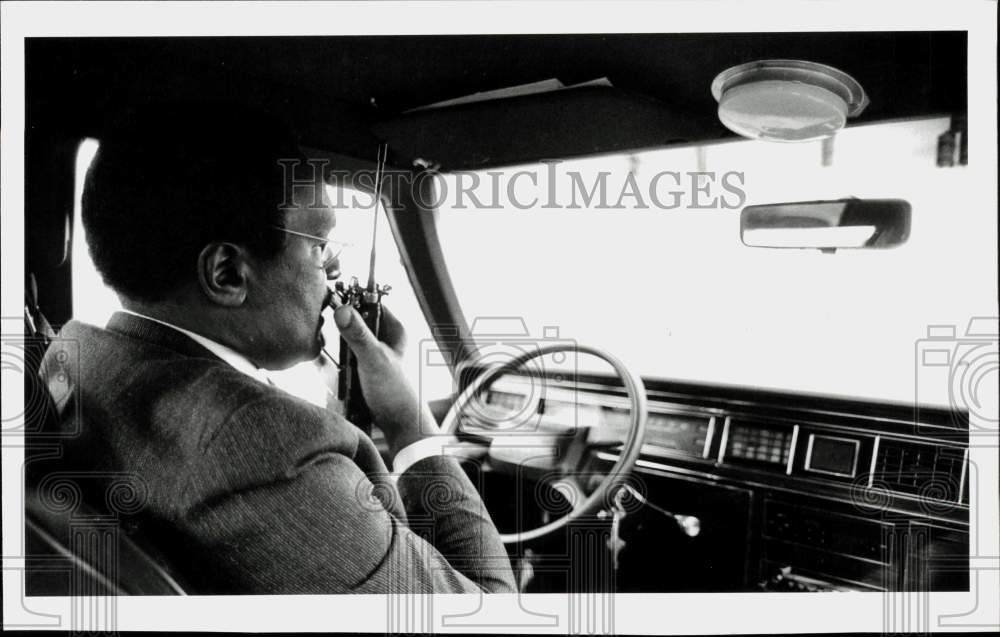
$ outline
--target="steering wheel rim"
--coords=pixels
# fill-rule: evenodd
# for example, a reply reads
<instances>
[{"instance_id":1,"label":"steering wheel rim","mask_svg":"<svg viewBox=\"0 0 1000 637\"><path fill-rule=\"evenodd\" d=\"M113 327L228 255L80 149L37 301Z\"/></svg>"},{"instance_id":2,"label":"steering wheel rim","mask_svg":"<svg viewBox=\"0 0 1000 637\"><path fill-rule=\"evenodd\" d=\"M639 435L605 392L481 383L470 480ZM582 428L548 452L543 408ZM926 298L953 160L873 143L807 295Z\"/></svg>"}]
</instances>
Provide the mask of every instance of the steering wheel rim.
<instances>
[{"instance_id":1,"label":"steering wheel rim","mask_svg":"<svg viewBox=\"0 0 1000 637\"><path fill-rule=\"evenodd\" d=\"M629 431L618 459L596 489L573 507L571 511L557 519L534 529L499 535L505 545L522 543L540 538L564 527L571 522L606 508L610 502L610 498L629 476L638 458L644 437L647 417L647 403L645 387L640 377L615 356L599 348L571 343L554 343L543 345L484 371L456 398L441 424L441 432L453 435L458 427L459 417L469 403L483 388L501 376L520 367L529 361L551 354L567 351L589 354L602 359L612 367L624 383L630 403L630 422Z\"/></svg>"}]
</instances>

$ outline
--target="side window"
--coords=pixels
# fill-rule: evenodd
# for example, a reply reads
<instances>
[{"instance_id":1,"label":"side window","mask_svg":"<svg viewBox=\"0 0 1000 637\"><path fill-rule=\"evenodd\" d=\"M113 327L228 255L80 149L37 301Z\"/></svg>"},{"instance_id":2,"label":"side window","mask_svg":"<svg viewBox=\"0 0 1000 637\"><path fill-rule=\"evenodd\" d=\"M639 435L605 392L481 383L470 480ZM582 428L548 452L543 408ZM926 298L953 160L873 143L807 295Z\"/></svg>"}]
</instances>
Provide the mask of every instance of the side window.
<instances>
[{"instance_id":1,"label":"side window","mask_svg":"<svg viewBox=\"0 0 1000 637\"><path fill-rule=\"evenodd\" d=\"M88 138L82 141L78 149L75 170L74 211L71 261L72 273L72 305L74 318L98 326L104 326L113 313L122 307L116 294L104 284L91 259L81 217L81 199L85 175L99 147L97 140Z\"/></svg>"},{"instance_id":2,"label":"side window","mask_svg":"<svg viewBox=\"0 0 1000 637\"><path fill-rule=\"evenodd\" d=\"M420 309L389 226L384 209L381 205L377 242L377 257L376 275L379 283L391 285L393 289L384 302L406 328L409 344L406 361L410 375L424 400L431 400L449 395L453 384L447 367L420 365L419 355L421 342L431 338L430 330ZM81 200L84 178L99 146L97 139L86 139L81 143L77 153L75 187L74 233L72 247L73 313L75 319L103 327L113 313L122 307L117 295L104 283L91 258L81 218ZM337 212L337 233L341 240L353 244L340 257L343 276L348 282L353 274L364 283L367 278L371 241L373 214L370 194L328 186L328 195ZM323 403L329 381L328 367L310 361L270 375L275 383L292 393L317 403ZM336 358L339 336L333 322L328 320L324 329L328 352Z\"/></svg>"}]
</instances>

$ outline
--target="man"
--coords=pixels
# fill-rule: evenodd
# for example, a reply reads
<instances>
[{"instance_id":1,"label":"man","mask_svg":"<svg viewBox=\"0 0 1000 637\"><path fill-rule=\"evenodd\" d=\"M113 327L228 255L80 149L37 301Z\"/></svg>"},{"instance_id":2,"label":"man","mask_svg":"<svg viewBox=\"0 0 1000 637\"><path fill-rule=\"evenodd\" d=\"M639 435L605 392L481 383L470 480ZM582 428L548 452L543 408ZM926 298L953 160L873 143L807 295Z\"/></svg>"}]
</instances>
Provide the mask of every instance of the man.
<instances>
[{"instance_id":1,"label":"man","mask_svg":"<svg viewBox=\"0 0 1000 637\"><path fill-rule=\"evenodd\" d=\"M64 441L60 468L96 475L130 475L146 496L141 510L126 517L143 541L155 547L193 593L514 592L513 578L503 545L474 488L454 460L434 454L436 423L400 370L403 329L388 311L384 317L384 343L377 341L351 306L335 309L335 323L359 360L358 373L376 425L384 434L399 477L395 484L370 438L340 416L291 396L269 383L265 370L285 368L320 355L328 281L340 275L331 235L336 221L323 193L284 173L279 161L304 157L283 128L260 116L231 109L175 106L145 111L104 139L86 179L82 205L84 226L94 263L125 307L103 329L70 321L42 363L45 379L68 378L80 409L61 404L63 431L80 431ZM79 359L61 350L60 341L79 347Z\"/></svg>"}]
</instances>

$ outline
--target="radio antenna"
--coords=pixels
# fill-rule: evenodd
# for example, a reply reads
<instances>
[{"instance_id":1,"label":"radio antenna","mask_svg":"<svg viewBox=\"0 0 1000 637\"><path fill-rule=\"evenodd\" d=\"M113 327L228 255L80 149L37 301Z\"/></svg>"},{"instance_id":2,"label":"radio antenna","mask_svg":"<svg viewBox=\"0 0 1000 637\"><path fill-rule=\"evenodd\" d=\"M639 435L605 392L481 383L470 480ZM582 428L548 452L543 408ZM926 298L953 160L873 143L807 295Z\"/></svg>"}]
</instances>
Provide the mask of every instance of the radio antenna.
<instances>
[{"instance_id":1,"label":"radio antenna","mask_svg":"<svg viewBox=\"0 0 1000 637\"><path fill-rule=\"evenodd\" d=\"M373 293L376 291L375 275L376 251L376 243L379 213L379 205L381 202L381 188L387 152L387 144L381 144L378 149L376 164L375 181L374 206L372 240L369 268L369 274L366 288L368 292Z\"/></svg>"}]
</instances>

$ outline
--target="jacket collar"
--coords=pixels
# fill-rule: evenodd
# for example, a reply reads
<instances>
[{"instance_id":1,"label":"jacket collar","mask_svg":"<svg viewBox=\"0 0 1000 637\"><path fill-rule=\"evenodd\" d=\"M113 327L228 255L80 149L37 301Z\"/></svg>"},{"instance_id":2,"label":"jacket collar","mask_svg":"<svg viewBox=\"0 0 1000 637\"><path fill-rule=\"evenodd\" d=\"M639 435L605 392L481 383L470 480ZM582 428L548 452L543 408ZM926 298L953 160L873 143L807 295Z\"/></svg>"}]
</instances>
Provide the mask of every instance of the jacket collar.
<instances>
[{"instance_id":1,"label":"jacket collar","mask_svg":"<svg viewBox=\"0 0 1000 637\"><path fill-rule=\"evenodd\" d=\"M221 359L210 351L183 333L164 324L126 312L115 312L107 323L107 329L125 336L170 349L182 354L193 357Z\"/></svg>"}]
</instances>

